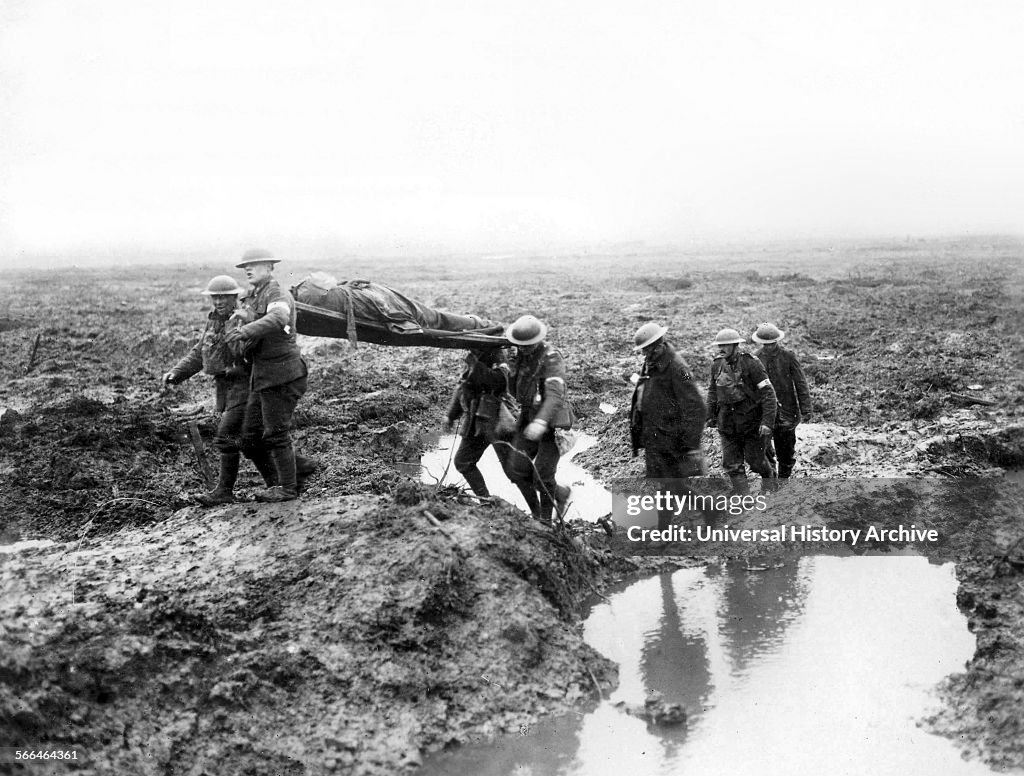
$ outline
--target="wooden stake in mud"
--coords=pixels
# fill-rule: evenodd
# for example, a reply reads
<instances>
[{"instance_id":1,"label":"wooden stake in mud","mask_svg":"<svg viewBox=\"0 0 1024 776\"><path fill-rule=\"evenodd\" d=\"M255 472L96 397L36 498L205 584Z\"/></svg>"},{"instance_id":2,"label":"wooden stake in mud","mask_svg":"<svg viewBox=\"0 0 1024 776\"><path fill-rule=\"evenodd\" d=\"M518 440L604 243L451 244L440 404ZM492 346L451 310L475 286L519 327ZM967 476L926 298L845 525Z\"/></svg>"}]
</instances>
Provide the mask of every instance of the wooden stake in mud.
<instances>
[{"instance_id":1,"label":"wooden stake in mud","mask_svg":"<svg viewBox=\"0 0 1024 776\"><path fill-rule=\"evenodd\" d=\"M41 337L41 332L36 334L27 365L24 369L24 373L27 374L35 367L35 360Z\"/></svg>"},{"instance_id":2,"label":"wooden stake in mud","mask_svg":"<svg viewBox=\"0 0 1024 776\"><path fill-rule=\"evenodd\" d=\"M200 471L207 487L211 489L215 486L212 472L205 458L205 451L203 441L198 428L198 423L192 420L188 425L190 439L196 454Z\"/></svg>"}]
</instances>

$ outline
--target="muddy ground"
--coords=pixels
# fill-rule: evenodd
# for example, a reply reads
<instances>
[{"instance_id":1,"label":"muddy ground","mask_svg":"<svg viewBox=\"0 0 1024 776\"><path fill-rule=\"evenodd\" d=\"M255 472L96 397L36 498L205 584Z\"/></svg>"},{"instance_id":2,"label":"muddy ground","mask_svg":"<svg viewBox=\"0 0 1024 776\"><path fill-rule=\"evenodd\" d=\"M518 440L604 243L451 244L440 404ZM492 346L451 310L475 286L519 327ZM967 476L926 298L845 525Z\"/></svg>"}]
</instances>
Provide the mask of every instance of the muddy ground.
<instances>
[{"instance_id":1,"label":"muddy ground","mask_svg":"<svg viewBox=\"0 0 1024 776\"><path fill-rule=\"evenodd\" d=\"M0 275L0 541L49 538L58 544L1 556L0 740L77 745L89 754L93 773L381 773L414 768L422 752L526 728L542 715L593 702L615 682L615 668L581 642L578 624L587 596L641 565L614 552L616 542L583 525L562 536L532 527L510 508L474 506L451 492L412 485L401 463L416 458L442 416L462 354L304 339L311 386L296 415L298 445L323 463L299 503L200 510L189 499L205 482L187 431L193 422L208 445L214 426L211 385L200 377L164 393L158 378L196 338L206 312L199 291L210 276L232 270L227 262ZM828 477L995 477L1023 463L1024 379L1020 371L1023 245L1015 240L971 241L636 252L567 257L515 257L496 262L442 256L423 261L295 263L291 281L315 269L387 283L431 305L508 321L528 310L546 319L565 358L579 427L601 442L575 459L604 481L641 472L641 459L630 459L623 413L638 360L630 351L632 333L645 320L661 320L697 374L707 375L714 353L707 343L724 325L750 331L762 320L776 321L806 365L815 405L813 421L802 430L800 473ZM944 689L948 710L930 724L961 741L967 753L999 766L1023 766L1024 564L1020 508L1001 505L958 529L946 550L958 563L961 606L978 638L978 654ZM238 495L250 498L258 475L245 468ZM714 475L721 474L715 439L704 439ZM849 518L840 510L816 510L827 521Z\"/></svg>"}]
</instances>

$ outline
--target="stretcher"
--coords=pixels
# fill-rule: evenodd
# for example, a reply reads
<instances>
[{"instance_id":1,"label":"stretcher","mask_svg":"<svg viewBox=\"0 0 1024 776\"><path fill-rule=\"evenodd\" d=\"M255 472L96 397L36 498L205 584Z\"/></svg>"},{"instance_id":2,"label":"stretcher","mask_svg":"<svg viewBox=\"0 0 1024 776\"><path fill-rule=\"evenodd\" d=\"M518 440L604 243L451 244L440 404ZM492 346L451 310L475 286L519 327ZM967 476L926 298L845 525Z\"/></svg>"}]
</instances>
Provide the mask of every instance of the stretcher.
<instances>
[{"instance_id":1,"label":"stretcher","mask_svg":"<svg viewBox=\"0 0 1024 776\"><path fill-rule=\"evenodd\" d=\"M297 308L297 332L304 335L346 339L396 347L413 346L459 349L486 349L509 346L502 324L472 315L459 315L431 308L386 286L361 280L339 282L322 273L315 273L291 289Z\"/></svg>"}]
</instances>

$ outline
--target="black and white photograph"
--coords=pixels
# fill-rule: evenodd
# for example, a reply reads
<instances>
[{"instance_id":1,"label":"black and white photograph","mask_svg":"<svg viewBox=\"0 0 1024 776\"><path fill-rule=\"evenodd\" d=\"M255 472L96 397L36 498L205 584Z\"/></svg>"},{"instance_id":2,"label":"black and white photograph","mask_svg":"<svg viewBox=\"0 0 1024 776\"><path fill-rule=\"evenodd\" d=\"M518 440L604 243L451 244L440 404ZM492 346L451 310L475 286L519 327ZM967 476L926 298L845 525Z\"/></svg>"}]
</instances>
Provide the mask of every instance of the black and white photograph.
<instances>
[{"instance_id":1,"label":"black and white photograph","mask_svg":"<svg viewBox=\"0 0 1024 776\"><path fill-rule=\"evenodd\" d=\"M714 1L305 0L0 0L0 773L166 776L971 776L1024 773L1024 4L1008 0Z\"/></svg>"}]
</instances>

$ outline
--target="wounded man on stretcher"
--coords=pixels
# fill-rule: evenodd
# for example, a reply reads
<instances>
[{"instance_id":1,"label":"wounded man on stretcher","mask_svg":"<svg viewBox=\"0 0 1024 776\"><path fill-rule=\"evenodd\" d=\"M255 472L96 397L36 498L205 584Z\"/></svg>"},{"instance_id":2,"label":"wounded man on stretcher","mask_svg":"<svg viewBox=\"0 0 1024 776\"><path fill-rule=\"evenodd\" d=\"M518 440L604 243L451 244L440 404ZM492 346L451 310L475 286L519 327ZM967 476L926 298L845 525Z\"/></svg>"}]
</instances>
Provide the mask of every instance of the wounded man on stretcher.
<instances>
[{"instance_id":1,"label":"wounded man on stretcher","mask_svg":"<svg viewBox=\"0 0 1024 776\"><path fill-rule=\"evenodd\" d=\"M429 307L386 286L362 280L338 281L325 273L317 271L290 290L296 301L298 333L313 336L340 338L393 346L424 346L442 348L488 348L509 346L501 323L470 315L454 314Z\"/></svg>"}]
</instances>

